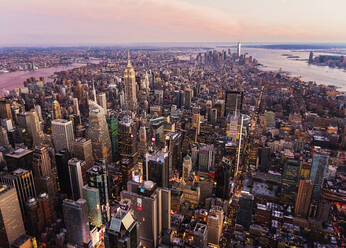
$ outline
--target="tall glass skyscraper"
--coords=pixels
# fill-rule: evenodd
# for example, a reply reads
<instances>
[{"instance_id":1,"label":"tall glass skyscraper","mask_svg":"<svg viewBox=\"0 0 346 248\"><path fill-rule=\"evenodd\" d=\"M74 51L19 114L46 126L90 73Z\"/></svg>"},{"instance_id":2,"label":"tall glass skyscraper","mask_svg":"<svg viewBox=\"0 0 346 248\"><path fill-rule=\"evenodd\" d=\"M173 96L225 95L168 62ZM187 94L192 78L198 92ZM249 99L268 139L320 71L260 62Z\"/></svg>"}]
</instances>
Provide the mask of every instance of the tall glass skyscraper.
<instances>
[{"instance_id":1,"label":"tall glass skyscraper","mask_svg":"<svg viewBox=\"0 0 346 248\"><path fill-rule=\"evenodd\" d=\"M112 159L111 141L110 139L108 127L105 116L105 110L100 106L93 101L89 101L89 126L87 132L88 138L90 138L92 143L93 152L95 160L102 160L106 162L106 163L110 163Z\"/></svg>"},{"instance_id":2,"label":"tall glass skyscraper","mask_svg":"<svg viewBox=\"0 0 346 248\"><path fill-rule=\"evenodd\" d=\"M322 184L325 177L328 166L329 160L329 156L326 154L318 153L314 153L313 156L311 170L310 175L310 179L312 182L313 186L312 199L316 201L319 197Z\"/></svg>"}]
</instances>

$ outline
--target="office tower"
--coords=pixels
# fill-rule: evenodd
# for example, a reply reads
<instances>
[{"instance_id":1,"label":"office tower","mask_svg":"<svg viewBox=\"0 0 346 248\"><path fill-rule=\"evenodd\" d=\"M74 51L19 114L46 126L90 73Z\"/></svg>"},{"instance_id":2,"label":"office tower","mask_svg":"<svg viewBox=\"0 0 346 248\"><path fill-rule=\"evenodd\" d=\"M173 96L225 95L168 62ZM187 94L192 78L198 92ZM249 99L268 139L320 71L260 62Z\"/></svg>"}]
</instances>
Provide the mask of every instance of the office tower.
<instances>
[{"instance_id":1,"label":"office tower","mask_svg":"<svg viewBox=\"0 0 346 248\"><path fill-rule=\"evenodd\" d=\"M105 116L105 110L100 106L95 103L96 102L89 101L89 126L87 131L87 135L90 140L91 138L93 153L95 161L100 160L104 160L106 163L110 163L112 160L111 141L110 139L108 127Z\"/></svg>"},{"instance_id":2,"label":"office tower","mask_svg":"<svg viewBox=\"0 0 346 248\"><path fill-rule=\"evenodd\" d=\"M202 144L202 145L199 150L198 162L199 166L199 171L204 172L209 172L209 170L213 167L215 162L215 158L214 145L212 144Z\"/></svg>"},{"instance_id":3,"label":"office tower","mask_svg":"<svg viewBox=\"0 0 346 248\"><path fill-rule=\"evenodd\" d=\"M88 244L89 240L89 234L88 209L86 200L82 199L75 201L68 199L63 200L63 213L65 226L67 230L66 234L66 238L69 244L78 245L82 246Z\"/></svg>"},{"instance_id":4,"label":"office tower","mask_svg":"<svg viewBox=\"0 0 346 248\"><path fill-rule=\"evenodd\" d=\"M200 127L201 117L199 113L195 113L194 115L193 113L192 120L192 127L196 128L196 134L199 135L200 133Z\"/></svg>"},{"instance_id":5,"label":"office tower","mask_svg":"<svg viewBox=\"0 0 346 248\"><path fill-rule=\"evenodd\" d=\"M197 223L193 231L192 246L193 247L207 248L208 246L208 230L207 225L201 223Z\"/></svg>"},{"instance_id":6,"label":"office tower","mask_svg":"<svg viewBox=\"0 0 346 248\"><path fill-rule=\"evenodd\" d=\"M180 171L182 168L182 134L179 132L170 132L166 134L165 139L165 146L166 150L170 152L172 157L172 171Z\"/></svg>"},{"instance_id":7,"label":"office tower","mask_svg":"<svg viewBox=\"0 0 346 248\"><path fill-rule=\"evenodd\" d=\"M183 160L183 169L182 176L186 184L189 181L190 173L192 169L192 161L190 156L188 155L186 155Z\"/></svg>"},{"instance_id":8,"label":"office tower","mask_svg":"<svg viewBox=\"0 0 346 248\"><path fill-rule=\"evenodd\" d=\"M172 166L172 158L170 153L163 149L164 150L156 151L158 152L147 153L145 157L145 162L144 173L146 180L149 180L154 182L160 187L168 187L169 177Z\"/></svg>"},{"instance_id":9,"label":"office tower","mask_svg":"<svg viewBox=\"0 0 346 248\"><path fill-rule=\"evenodd\" d=\"M111 142L112 150L112 161L118 161L120 156L119 151L119 137L118 133L119 121L118 117L114 116L108 116L107 121L109 130L109 134Z\"/></svg>"},{"instance_id":10,"label":"office tower","mask_svg":"<svg viewBox=\"0 0 346 248\"><path fill-rule=\"evenodd\" d=\"M223 162L223 163L218 165L216 168L217 177L216 178L216 196L223 199L228 199L230 195L231 191L230 193L231 182L230 181L232 177L230 176L234 174L233 172L232 174L231 163L227 163Z\"/></svg>"},{"instance_id":11,"label":"office tower","mask_svg":"<svg viewBox=\"0 0 346 248\"><path fill-rule=\"evenodd\" d=\"M186 88L184 91L184 104L185 108L189 109L191 107L191 103L193 95L193 90L189 88Z\"/></svg>"},{"instance_id":12,"label":"office tower","mask_svg":"<svg viewBox=\"0 0 346 248\"><path fill-rule=\"evenodd\" d=\"M121 156L122 157L131 159L133 163L136 163L137 157L137 139L135 122L127 115L125 115L123 119L119 122L119 152Z\"/></svg>"},{"instance_id":13,"label":"office tower","mask_svg":"<svg viewBox=\"0 0 346 248\"><path fill-rule=\"evenodd\" d=\"M36 105L34 106L35 112L36 112L40 122L44 121L43 120L42 114L42 110L40 105Z\"/></svg>"},{"instance_id":14,"label":"office tower","mask_svg":"<svg viewBox=\"0 0 346 248\"><path fill-rule=\"evenodd\" d=\"M12 120L8 118L6 119L1 119L1 126L7 130L5 131L9 131L13 129L13 127Z\"/></svg>"},{"instance_id":15,"label":"office tower","mask_svg":"<svg viewBox=\"0 0 346 248\"><path fill-rule=\"evenodd\" d=\"M138 236L138 224L135 220L133 216L131 211L119 208L115 214L111 219L105 230L104 236L104 240L105 248L112 248L116 247L123 248L136 248L140 247L139 237Z\"/></svg>"},{"instance_id":16,"label":"office tower","mask_svg":"<svg viewBox=\"0 0 346 248\"><path fill-rule=\"evenodd\" d=\"M99 200L98 205L101 211L101 218L102 224L106 224L109 220L110 216L110 213L108 189L107 174L106 165L101 162L102 161L97 161L95 165L87 171L88 183L89 188L94 188L98 190L99 194Z\"/></svg>"},{"instance_id":17,"label":"office tower","mask_svg":"<svg viewBox=\"0 0 346 248\"><path fill-rule=\"evenodd\" d=\"M71 158L71 156L69 152L65 149L66 150L62 150L55 154L56 165L58 177L58 188L60 192L64 193L69 196L72 196L69 175L68 162Z\"/></svg>"},{"instance_id":18,"label":"office tower","mask_svg":"<svg viewBox=\"0 0 346 248\"><path fill-rule=\"evenodd\" d=\"M134 111L136 110L137 106L136 84L135 72L130 60L130 56L128 56L128 63L124 73L125 94L125 99L129 110Z\"/></svg>"},{"instance_id":19,"label":"office tower","mask_svg":"<svg viewBox=\"0 0 346 248\"><path fill-rule=\"evenodd\" d=\"M275 127L275 113L271 111L267 111L264 113L264 117L266 121L266 126L269 127Z\"/></svg>"},{"instance_id":20,"label":"office tower","mask_svg":"<svg viewBox=\"0 0 346 248\"><path fill-rule=\"evenodd\" d=\"M139 139L138 150L141 155L145 155L147 151L147 141L146 132L146 128L145 126L141 126L139 130Z\"/></svg>"},{"instance_id":21,"label":"office tower","mask_svg":"<svg viewBox=\"0 0 346 248\"><path fill-rule=\"evenodd\" d=\"M296 216L302 217L306 218L308 214L310 205L311 197L312 193L313 185L311 180L300 180L298 189L298 193L295 205L295 212Z\"/></svg>"},{"instance_id":22,"label":"office tower","mask_svg":"<svg viewBox=\"0 0 346 248\"><path fill-rule=\"evenodd\" d=\"M71 198L76 201L80 198L82 197L83 180L82 175L82 167L85 167L85 161L77 159L78 158L73 158L68 161L69 178L71 189Z\"/></svg>"},{"instance_id":23,"label":"office tower","mask_svg":"<svg viewBox=\"0 0 346 248\"><path fill-rule=\"evenodd\" d=\"M107 101L106 94L104 93L99 93L97 96L97 104L99 105L106 110L107 110Z\"/></svg>"},{"instance_id":24,"label":"office tower","mask_svg":"<svg viewBox=\"0 0 346 248\"><path fill-rule=\"evenodd\" d=\"M218 113L217 109L215 108L214 107L211 111L211 117L210 121L212 124L216 124L217 123Z\"/></svg>"},{"instance_id":25,"label":"office tower","mask_svg":"<svg viewBox=\"0 0 346 248\"><path fill-rule=\"evenodd\" d=\"M26 126L30 135L32 136L33 142L33 147L38 146L40 146L43 140L44 136L43 131L42 133L41 127L38 116L35 110L31 110L31 111L24 113L27 115L25 119L26 121Z\"/></svg>"},{"instance_id":26,"label":"office tower","mask_svg":"<svg viewBox=\"0 0 346 248\"><path fill-rule=\"evenodd\" d=\"M87 203L88 209L88 219L91 225L98 227L101 227L103 223L102 222L101 210L100 205L100 196L98 188L89 187L88 185L84 185L83 188L83 199L85 199Z\"/></svg>"},{"instance_id":27,"label":"office tower","mask_svg":"<svg viewBox=\"0 0 346 248\"><path fill-rule=\"evenodd\" d=\"M73 108L74 114L77 114L75 115L80 116L81 114L80 115L79 105L78 98L73 98Z\"/></svg>"},{"instance_id":28,"label":"office tower","mask_svg":"<svg viewBox=\"0 0 346 248\"><path fill-rule=\"evenodd\" d=\"M83 185L87 183L87 170L91 168L94 164L94 160L92 150L92 144L90 139L82 138L78 138L73 141L72 146L72 156L84 161L85 161L85 167L82 167L82 171Z\"/></svg>"},{"instance_id":29,"label":"office tower","mask_svg":"<svg viewBox=\"0 0 346 248\"><path fill-rule=\"evenodd\" d=\"M70 153L72 150L72 145L74 138L73 124L72 121L70 121L63 119L56 119L51 122L52 136L55 149L56 153L64 149L67 149Z\"/></svg>"},{"instance_id":30,"label":"office tower","mask_svg":"<svg viewBox=\"0 0 346 248\"><path fill-rule=\"evenodd\" d=\"M295 203L296 199L297 192L297 188L299 177L300 165L299 161L291 159L289 159L285 161L284 168L282 176L281 185L281 189L280 200L285 203L293 205Z\"/></svg>"},{"instance_id":31,"label":"office tower","mask_svg":"<svg viewBox=\"0 0 346 248\"><path fill-rule=\"evenodd\" d=\"M242 192L239 201L239 207L236 222L244 227L245 229L249 229L251 222L252 213L253 211L254 197L251 193L243 191Z\"/></svg>"},{"instance_id":32,"label":"office tower","mask_svg":"<svg viewBox=\"0 0 346 248\"><path fill-rule=\"evenodd\" d=\"M242 91L226 91L225 100L225 113L226 117L229 113L233 114L235 112L240 112L242 111L243 101L244 96Z\"/></svg>"},{"instance_id":33,"label":"office tower","mask_svg":"<svg viewBox=\"0 0 346 248\"><path fill-rule=\"evenodd\" d=\"M31 169L32 167L32 165L33 151L31 150L20 148L17 149L10 153L6 153L4 157L7 164L7 168L9 172L11 172L19 168L27 169Z\"/></svg>"},{"instance_id":34,"label":"office tower","mask_svg":"<svg viewBox=\"0 0 346 248\"><path fill-rule=\"evenodd\" d=\"M1 119L5 119L7 118L12 119L12 115L10 103L4 98L0 99L0 117Z\"/></svg>"},{"instance_id":35,"label":"office tower","mask_svg":"<svg viewBox=\"0 0 346 248\"><path fill-rule=\"evenodd\" d=\"M5 128L1 127L0 128L0 146L3 146L7 148L10 148L10 142L9 144L8 134Z\"/></svg>"},{"instance_id":36,"label":"office tower","mask_svg":"<svg viewBox=\"0 0 346 248\"><path fill-rule=\"evenodd\" d=\"M241 55L241 44L239 41L237 44L237 57L239 58Z\"/></svg>"},{"instance_id":37,"label":"office tower","mask_svg":"<svg viewBox=\"0 0 346 248\"><path fill-rule=\"evenodd\" d=\"M235 143L239 140L240 136L240 119L241 117L239 112L235 112L232 114L230 113L227 117L226 131L226 135L231 138L233 139L231 140Z\"/></svg>"},{"instance_id":38,"label":"office tower","mask_svg":"<svg viewBox=\"0 0 346 248\"><path fill-rule=\"evenodd\" d=\"M206 103L206 119L210 121L211 119L212 106L212 102L211 100L207 100Z\"/></svg>"},{"instance_id":39,"label":"office tower","mask_svg":"<svg viewBox=\"0 0 346 248\"><path fill-rule=\"evenodd\" d=\"M56 100L54 100L52 104L52 118L53 120L58 119L62 119L62 114L60 105L58 101Z\"/></svg>"},{"instance_id":40,"label":"office tower","mask_svg":"<svg viewBox=\"0 0 346 248\"><path fill-rule=\"evenodd\" d=\"M44 229L52 224L54 220L55 213L49 202L49 196L45 193L41 194L40 194L38 198L30 198L26 203L25 208L26 218L25 216L28 233L33 236L37 236L41 234L44 230Z\"/></svg>"},{"instance_id":41,"label":"office tower","mask_svg":"<svg viewBox=\"0 0 346 248\"><path fill-rule=\"evenodd\" d=\"M221 99L217 100L215 104L214 103L214 108L217 109L217 121L221 121L221 118L224 116L225 112L225 101L223 100L219 100Z\"/></svg>"},{"instance_id":42,"label":"office tower","mask_svg":"<svg viewBox=\"0 0 346 248\"><path fill-rule=\"evenodd\" d=\"M5 185L0 185L0 227L1 225L0 232L0 247L9 247L16 239L25 234L25 230L23 222L22 215L20 207L16 190L13 186Z\"/></svg>"},{"instance_id":43,"label":"office tower","mask_svg":"<svg viewBox=\"0 0 346 248\"><path fill-rule=\"evenodd\" d=\"M37 193L42 193L46 192L48 194L50 207L53 209L55 205L56 195L57 190L56 179L51 167L51 160L48 151L47 147L36 147L33 153L33 165L32 163L34 177L36 185L36 189Z\"/></svg>"},{"instance_id":44,"label":"office tower","mask_svg":"<svg viewBox=\"0 0 346 248\"><path fill-rule=\"evenodd\" d=\"M13 185L15 186L21 211L22 212L22 216L25 216L25 202L29 199L36 196L36 191L32 171L30 171L22 169L18 169L9 174L0 175L0 183L12 186Z\"/></svg>"},{"instance_id":45,"label":"office tower","mask_svg":"<svg viewBox=\"0 0 346 248\"><path fill-rule=\"evenodd\" d=\"M219 245L219 243L222 233L223 225L224 213L222 207L218 206L214 206L209 212L207 219L208 237L208 243L213 243L211 244Z\"/></svg>"},{"instance_id":46,"label":"office tower","mask_svg":"<svg viewBox=\"0 0 346 248\"><path fill-rule=\"evenodd\" d=\"M329 156L325 154L315 152L314 154L313 152L312 164L310 174L310 179L312 182L313 186L312 199L314 200L318 200L319 198L322 184L325 177L329 162Z\"/></svg>"},{"instance_id":47,"label":"office tower","mask_svg":"<svg viewBox=\"0 0 346 248\"><path fill-rule=\"evenodd\" d=\"M131 207L134 212L134 216L139 224L139 238L143 246L150 247L157 247L161 242L160 237L161 239L163 233L170 228L171 195L170 190L166 189L157 188L156 184L150 181L146 181L142 184L130 181L128 183L127 191L121 191L121 199L129 199L131 202Z\"/></svg>"},{"instance_id":48,"label":"office tower","mask_svg":"<svg viewBox=\"0 0 346 248\"><path fill-rule=\"evenodd\" d=\"M313 52L311 51L309 55L308 63L311 64L313 63Z\"/></svg>"},{"instance_id":49,"label":"office tower","mask_svg":"<svg viewBox=\"0 0 346 248\"><path fill-rule=\"evenodd\" d=\"M271 152L269 147L260 147L259 149L258 147L258 152L257 167L260 171L265 172L266 172L269 170L270 166L270 162Z\"/></svg>"}]
</instances>

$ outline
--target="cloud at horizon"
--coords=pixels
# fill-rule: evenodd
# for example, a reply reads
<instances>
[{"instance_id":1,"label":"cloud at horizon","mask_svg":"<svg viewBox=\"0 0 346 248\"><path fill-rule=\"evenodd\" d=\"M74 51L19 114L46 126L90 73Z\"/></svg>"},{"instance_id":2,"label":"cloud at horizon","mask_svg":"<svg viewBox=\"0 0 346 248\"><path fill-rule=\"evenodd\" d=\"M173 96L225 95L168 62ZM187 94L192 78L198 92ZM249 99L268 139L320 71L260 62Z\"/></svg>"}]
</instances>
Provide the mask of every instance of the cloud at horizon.
<instances>
[{"instance_id":1,"label":"cloud at horizon","mask_svg":"<svg viewBox=\"0 0 346 248\"><path fill-rule=\"evenodd\" d=\"M289 42L293 41L338 42L346 41L346 18L338 18L338 15L329 17L329 23L324 22L326 17L313 15L304 22L300 13L296 18L288 11L286 15L270 12L278 11L296 0L277 1L282 5L277 6L264 5L256 11L258 4L254 4L250 10L242 11L241 6L237 9L234 4L239 2L231 0L219 0L219 4L209 0L117 0L72 0L47 1L41 0L1 0L0 17L0 32L1 36L0 44L28 45L59 44L107 44L149 42L222 42L241 40L246 41L258 41L267 42L274 41ZM268 3L274 0L262 0ZM305 0L319 2L320 0ZM327 11L325 15L332 15ZM313 8L308 10L316 12Z\"/></svg>"}]
</instances>

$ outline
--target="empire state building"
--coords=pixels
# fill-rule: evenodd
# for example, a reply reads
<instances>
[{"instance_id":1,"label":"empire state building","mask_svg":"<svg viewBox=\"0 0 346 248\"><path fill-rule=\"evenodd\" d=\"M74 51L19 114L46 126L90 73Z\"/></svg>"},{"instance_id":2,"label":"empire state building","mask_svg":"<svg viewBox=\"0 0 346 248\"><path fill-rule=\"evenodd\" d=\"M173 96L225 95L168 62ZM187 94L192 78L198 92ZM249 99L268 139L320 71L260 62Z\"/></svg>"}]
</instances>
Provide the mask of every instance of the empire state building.
<instances>
[{"instance_id":1,"label":"empire state building","mask_svg":"<svg viewBox=\"0 0 346 248\"><path fill-rule=\"evenodd\" d=\"M137 106L136 86L135 73L135 72L130 60L130 56L128 53L128 63L124 73L125 91L126 100L127 104L129 110L134 111L136 110Z\"/></svg>"}]
</instances>

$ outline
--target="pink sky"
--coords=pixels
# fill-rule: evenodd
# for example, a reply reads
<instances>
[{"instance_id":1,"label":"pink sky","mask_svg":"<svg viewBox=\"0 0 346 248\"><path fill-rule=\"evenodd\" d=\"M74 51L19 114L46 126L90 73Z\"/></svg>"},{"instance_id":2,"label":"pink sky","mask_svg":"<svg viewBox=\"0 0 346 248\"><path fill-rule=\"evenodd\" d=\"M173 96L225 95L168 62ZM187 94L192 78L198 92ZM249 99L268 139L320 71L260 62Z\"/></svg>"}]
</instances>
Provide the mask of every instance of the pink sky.
<instances>
[{"instance_id":1,"label":"pink sky","mask_svg":"<svg viewBox=\"0 0 346 248\"><path fill-rule=\"evenodd\" d=\"M1 0L0 17L0 32L1 36L0 44L109 44L135 42L217 41L279 41L346 42L346 22L345 17L346 1L342 0L327 1L319 0L263 0L259 1L209 0L49 0ZM332 1L334 5L327 4Z\"/></svg>"}]
</instances>

